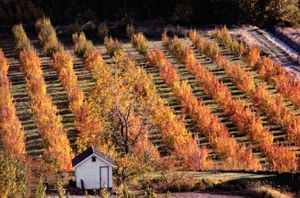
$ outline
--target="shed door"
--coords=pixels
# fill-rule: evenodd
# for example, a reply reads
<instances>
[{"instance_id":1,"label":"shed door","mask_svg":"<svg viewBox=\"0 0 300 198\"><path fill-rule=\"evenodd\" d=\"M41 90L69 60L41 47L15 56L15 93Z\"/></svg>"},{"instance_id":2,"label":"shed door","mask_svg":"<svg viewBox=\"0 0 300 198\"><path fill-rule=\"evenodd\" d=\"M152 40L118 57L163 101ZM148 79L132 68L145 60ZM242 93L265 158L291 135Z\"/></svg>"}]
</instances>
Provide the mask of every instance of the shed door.
<instances>
[{"instance_id":1,"label":"shed door","mask_svg":"<svg viewBox=\"0 0 300 198\"><path fill-rule=\"evenodd\" d=\"M100 167L100 188L102 187L106 187L106 188L110 186L108 186L109 184L109 170L108 166L102 166L104 167Z\"/></svg>"}]
</instances>

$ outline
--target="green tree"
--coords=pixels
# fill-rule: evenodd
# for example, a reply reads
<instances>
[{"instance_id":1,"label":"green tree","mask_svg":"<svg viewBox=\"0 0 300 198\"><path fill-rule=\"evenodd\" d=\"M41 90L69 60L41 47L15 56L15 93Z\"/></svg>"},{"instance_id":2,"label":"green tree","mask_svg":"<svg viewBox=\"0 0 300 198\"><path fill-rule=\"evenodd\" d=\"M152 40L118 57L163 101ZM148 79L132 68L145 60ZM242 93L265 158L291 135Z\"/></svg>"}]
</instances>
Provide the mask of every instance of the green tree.
<instances>
[{"instance_id":1,"label":"green tree","mask_svg":"<svg viewBox=\"0 0 300 198\"><path fill-rule=\"evenodd\" d=\"M40 178L37 185L35 193L35 197L38 198L45 198L46 196L45 191L45 187L43 182L45 181L41 178Z\"/></svg>"},{"instance_id":2,"label":"green tree","mask_svg":"<svg viewBox=\"0 0 300 198\"><path fill-rule=\"evenodd\" d=\"M267 0L264 9L264 18L267 22L271 23L282 22L296 23L299 22L299 13L298 0Z\"/></svg>"},{"instance_id":3,"label":"green tree","mask_svg":"<svg viewBox=\"0 0 300 198\"><path fill-rule=\"evenodd\" d=\"M1 198L14 197L26 197L27 183L27 174L28 168L26 164L22 161L21 160L13 159L9 156L5 154L0 154L0 196Z\"/></svg>"}]
</instances>

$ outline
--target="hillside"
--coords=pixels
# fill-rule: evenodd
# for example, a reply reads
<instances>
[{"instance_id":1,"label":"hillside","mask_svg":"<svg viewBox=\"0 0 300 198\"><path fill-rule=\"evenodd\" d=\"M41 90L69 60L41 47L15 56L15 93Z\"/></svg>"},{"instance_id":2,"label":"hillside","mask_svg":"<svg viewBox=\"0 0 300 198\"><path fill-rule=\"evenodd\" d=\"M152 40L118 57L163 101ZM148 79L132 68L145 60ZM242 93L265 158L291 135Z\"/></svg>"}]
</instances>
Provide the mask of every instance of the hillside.
<instances>
[{"instance_id":1,"label":"hillside","mask_svg":"<svg viewBox=\"0 0 300 198\"><path fill-rule=\"evenodd\" d=\"M12 35L0 37L0 46L8 60L9 66L8 76L12 84L11 92L15 102L16 114L20 120L25 131L26 141L26 151L30 156L35 157L42 154L44 149L43 141L32 115L28 93L26 89L26 83L24 74L20 70L20 64L16 57L15 42ZM186 80L192 89L193 96L200 100L203 100L204 104L221 122L229 131L230 134L238 144L253 148L254 152L254 156L258 158L263 167L268 170L270 166L269 162L265 154L257 144L253 143L247 134L239 132L236 125L225 111L223 106L211 96L205 92L204 88L191 71L164 47L161 41L153 41L149 40L149 50L159 49L163 51L167 59L175 69L180 78L180 83ZM253 112L261 119L264 128L268 128L271 134L274 138L274 144L289 147L296 153L299 159L300 152L300 148L287 139L287 129L270 119L255 103L249 95L242 90L233 82L224 69L219 67L206 56L200 53L188 38L179 39L186 45L192 48L197 60L202 63L205 69L210 72L226 86L230 92L233 100L240 98L249 108ZM150 67L145 56L140 54L130 43L126 42L123 44L126 53L135 61L137 66L142 67L148 74L152 76L153 82L159 95L179 118L184 118L185 126L188 131L194 135L198 135L198 147L204 146L208 148L209 153L208 157L214 161L222 163L222 156L218 156L207 138L191 117L185 113L180 103L172 91L172 87L164 82L160 75L160 70L157 68ZM62 118L62 122L72 147L75 151L76 132L74 122L74 115L69 106L67 94L59 79L57 72L50 66L50 58L46 56L42 53L42 48L34 36L30 39L32 44L37 49L37 53L40 59L45 81L47 86L47 91L50 95L54 104L58 109L58 113ZM65 49L71 53L74 58L74 70L78 79L78 84L83 91L87 96L95 83L92 73L83 66L83 60L74 53L72 44L70 44L69 39L65 39ZM262 83L266 83L268 92L274 97L278 92L277 88L261 77L256 69L248 67L241 57L235 55L223 46L219 45L221 54L229 59L231 63L238 64L254 77L255 85ZM161 154L164 155L168 153L161 136L161 132L157 130L151 130L149 136L149 138L153 144L157 146ZM299 119L300 111L289 99L285 97L283 105ZM104 59L107 64L114 64L114 60L109 56L103 43L95 45L101 52ZM207 40L213 40L211 36L207 36ZM95 43L99 43L97 39L93 39Z\"/></svg>"}]
</instances>

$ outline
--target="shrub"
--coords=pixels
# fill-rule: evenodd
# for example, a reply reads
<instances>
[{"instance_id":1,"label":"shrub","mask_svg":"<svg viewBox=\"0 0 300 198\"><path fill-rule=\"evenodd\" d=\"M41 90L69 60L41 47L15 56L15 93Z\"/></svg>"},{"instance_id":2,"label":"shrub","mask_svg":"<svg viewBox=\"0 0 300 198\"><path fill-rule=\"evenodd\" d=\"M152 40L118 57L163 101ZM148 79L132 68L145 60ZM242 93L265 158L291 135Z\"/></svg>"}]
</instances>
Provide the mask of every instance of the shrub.
<instances>
[{"instance_id":1,"label":"shrub","mask_svg":"<svg viewBox=\"0 0 300 198\"><path fill-rule=\"evenodd\" d=\"M83 56L85 52L89 49L93 47L93 45L91 41L87 40L84 33L82 32L78 33L74 33L72 36L72 39L74 43L74 49L75 53L79 55L79 56Z\"/></svg>"},{"instance_id":2,"label":"shrub","mask_svg":"<svg viewBox=\"0 0 300 198\"><path fill-rule=\"evenodd\" d=\"M73 57L67 52L59 52L54 54L53 59L53 66L57 71L59 75L59 78L68 95L69 103L69 105L74 114L77 114L80 110L83 103L84 98L84 94L80 88L77 84L77 77L73 69Z\"/></svg>"},{"instance_id":3,"label":"shrub","mask_svg":"<svg viewBox=\"0 0 300 198\"><path fill-rule=\"evenodd\" d=\"M254 79L252 74L246 72L246 70L239 65L235 65L230 63L229 60L221 56L220 55L217 61L216 59L216 64L220 67L224 69L226 73L235 85L244 92L248 94L251 94L255 89L255 84Z\"/></svg>"},{"instance_id":4,"label":"shrub","mask_svg":"<svg viewBox=\"0 0 300 198\"><path fill-rule=\"evenodd\" d=\"M98 25L97 34L100 38L100 39L104 40L104 38L108 36L108 33L109 31L106 23L101 23Z\"/></svg>"},{"instance_id":5,"label":"shrub","mask_svg":"<svg viewBox=\"0 0 300 198\"><path fill-rule=\"evenodd\" d=\"M46 198L46 193L45 191L46 189L44 185L44 181L41 177L38 181L36 188L35 195L36 198Z\"/></svg>"},{"instance_id":6,"label":"shrub","mask_svg":"<svg viewBox=\"0 0 300 198\"><path fill-rule=\"evenodd\" d=\"M106 36L104 43L106 47L108 54L112 57L123 56L121 55L125 52L124 51L121 44L118 40L115 40L110 37L108 39Z\"/></svg>"},{"instance_id":7,"label":"shrub","mask_svg":"<svg viewBox=\"0 0 300 198\"><path fill-rule=\"evenodd\" d=\"M213 60L215 60L219 54L219 47L217 43L213 42L208 42L206 45L204 52L205 55L209 57Z\"/></svg>"},{"instance_id":8,"label":"shrub","mask_svg":"<svg viewBox=\"0 0 300 198\"><path fill-rule=\"evenodd\" d=\"M63 47L63 46L58 40L57 35L56 37L56 32L54 28L51 23L50 19L45 17L38 20L35 25L36 29L36 30L38 33L38 38L43 48L43 51L46 55L51 56L56 52L60 52L64 50Z\"/></svg>"},{"instance_id":9,"label":"shrub","mask_svg":"<svg viewBox=\"0 0 300 198\"><path fill-rule=\"evenodd\" d=\"M265 147L264 150L270 164L271 164L271 168L275 171L282 172L294 172L296 171L298 166L297 163L298 159L295 152L292 151L290 147L286 146L279 145L277 146L274 145L274 146Z\"/></svg>"},{"instance_id":10,"label":"shrub","mask_svg":"<svg viewBox=\"0 0 300 198\"><path fill-rule=\"evenodd\" d=\"M58 178L56 182L56 186L57 192L59 198L64 198L64 191L61 178Z\"/></svg>"},{"instance_id":11,"label":"shrub","mask_svg":"<svg viewBox=\"0 0 300 198\"><path fill-rule=\"evenodd\" d=\"M231 50L230 51L236 55L240 56L244 54L245 50L245 48L242 42L240 42L232 37L231 36L225 25L224 28L220 29L216 29L213 36L217 39L217 41L223 45L227 48Z\"/></svg>"},{"instance_id":12,"label":"shrub","mask_svg":"<svg viewBox=\"0 0 300 198\"><path fill-rule=\"evenodd\" d=\"M0 185L0 197L6 198L7 197L26 197L26 193L27 189L27 175L29 170L27 165L22 161L20 161L2 153L0 153L0 178L1 176Z\"/></svg>"},{"instance_id":13,"label":"shrub","mask_svg":"<svg viewBox=\"0 0 300 198\"><path fill-rule=\"evenodd\" d=\"M152 188L148 187L147 188L145 192L145 198L157 198L157 195L154 193Z\"/></svg>"},{"instance_id":14,"label":"shrub","mask_svg":"<svg viewBox=\"0 0 300 198\"><path fill-rule=\"evenodd\" d=\"M109 198L109 194L106 188L104 187L105 188L101 188L100 193L100 197L103 198Z\"/></svg>"},{"instance_id":15,"label":"shrub","mask_svg":"<svg viewBox=\"0 0 300 198\"><path fill-rule=\"evenodd\" d=\"M256 188L255 187L256 196L268 198L288 198L290 197L283 194L279 191L269 186L260 186Z\"/></svg>"},{"instance_id":16,"label":"shrub","mask_svg":"<svg viewBox=\"0 0 300 198\"><path fill-rule=\"evenodd\" d=\"M256 65L260 60L260 50L259 48L255 46L252 46L248 48L244 57L245 62L251 67L255 67Z\"/></svg>"},{"instance_id":17,"label":"shrub","mask_svg":"<svg viewBox=\"0 0 300 198\"><path fill-rule=\"evenodd\" d=\"M142 54L146 54L147 52L148 46L148 42L144 35L141 33L137 33L139 34L134 34L131 41L134 47Z\"/></svg>"},{"instance_id":18,"label":"shrub","mask_svg":"<svg viewBox=\"0 0 300 198\"><path fill-rule=\"evenodd\" d=\"M67 52L59 52L53 55L53 66L57 71L62 84L66 91L68 95L69 105L71 110L75 115L75 128L79 131L79 135L77 140L78 146L79 151L83 150L89 146L96 145L101 143L101 138L100 134L103 129L102 122L97 118L93 105L89 102L84 100L84 94L79 86L77 81L77 77L73 69L73 59L71 55Z\"/></svg>"},{"instance_id":19,"label":"shrub","mask_svg":"<svg viewBox=\"0 0 300 198\"><path fill-rule=\"evenodd\" d=\"M57 111L56 106L53 105L50 97L47 93L46 89L46 85L43 76L43 72L41 68L41 62L32 46L30 49L23 49L19 54L19 59L22 71L25 75L27 83L27 88L31 101L31 108L33 112L33 117L36 123L45 144L46 149L44 153L47 158L44 159L52 166L50 168L57 170L62 170L66 171L70 170L71 166L72 152L69 142L65 133L61 121L61 117L57 115ZM18 37L14 38L18 40Z\"/></svg>"},{"instance_id":20,"label":"shrub","mask_svg":"<svg viewBox=\"0 0 300 198\"><path fill-rule=\"evenodd\" d=\"M236 40L233 40L230 46L229 47L230 51L234 54L238 56L242 56L243 55L245 51L245 47L244 47L243 43Z\"/></svg>"},{"instance_id":21,"label":"shrub","mask_svg":"<svg viewBox=\"0 0 300 198\"><path fill-rule=\"evenodd\" d=\"M13 26L12 30L14 37L17 42L16 47L18 51L20 51L24 49L30 49L32 48L30 42L30 41L27 36L25 32L22 24L18 24L18 25Z\"/></svg>"},{"instance_id":22,"label":"shrub","mask_svg":"<svg viewBox=\"0 0 300 198\"><path fill-rule=\"evenodd\" d=\"M179 77L176 71L172 66L172 65L165 62L164 61L163 57L164 57L163 53L159 50L155 50L157 51L152 51L148 53L147 57L148 61L152 63L151 65L158 66L160 70L160 74L161 78L165 81L166 84L170 85L175 83L179 81ZM155 59L163 62L156 62L154 65L153 60Z\"/></svg>"}]
</instances>

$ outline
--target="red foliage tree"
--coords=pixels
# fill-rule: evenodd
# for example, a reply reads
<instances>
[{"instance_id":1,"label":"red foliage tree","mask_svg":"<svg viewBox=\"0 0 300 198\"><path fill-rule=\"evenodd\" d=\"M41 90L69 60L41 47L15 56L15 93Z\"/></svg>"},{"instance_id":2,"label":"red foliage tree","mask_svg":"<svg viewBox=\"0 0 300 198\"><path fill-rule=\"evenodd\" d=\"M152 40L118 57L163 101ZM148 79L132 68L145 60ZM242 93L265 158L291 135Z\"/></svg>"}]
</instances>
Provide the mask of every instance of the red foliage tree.
<instances>
[{"instance_id":1,"label":"red foliage tree","mask_svg":"<svg viewBox=\"0 0 300 198\"><path fill-rule=\"evenodd\" d=\"M190 115L192 119L196 121L198 126L200 130L204 132L216 151L219 156L223 158L226 162L231 164L226 167L232 169L259 169L260 167L258 162L255 157L248 160L245 165L244 157L248 154L242 150L234 139L229 136L229 133L225 126L221 124L217 117L214 116L206 106L204 106L203 102L199 101L192 95L191 89L185 81L181 86L178 80L172 82L172 86L174 91L174 94L180 102L184 112ZM156 67L173 67L167 60L161 51L157 50L157 51L148 53L147 57L149 62L151 66ZM164 70L160 70L160 73L166 71ZM164 79L165 83L167 81ZM250 152L252 150L247 150Z\"/></svg>"},{"instance_id":2,"label":"red foliage tree","mask_svg":"<svg viewBox=\"0 0 300 198\"><path fill-rule=\"evenodd\" d=\"M40 64L41 64L39 59L34 50L24 50L20 52L20 61L22 69L25 75L27 80L27 84L29 95L31 99L31 106L33 113L33 115L46 147L45 156L49 156L47 160L49 160L61 170L67 171L71 169L71 160L73 156L72 151L61 121L61 117L57 115L57 111L56 106L53 105L51 98L46 91L46 86Z\"/></svg>"},{"instance_id":3,"label":"red foliage tree","mask_svg":"<svg viewBox=\"0 0 300 198\"><path fill-rule=\"evenodd\" d=\"M212 73L208 71L200 64L198 64L194 61L189 61L189 59L195 60L194 56L191 50L186 49L189 48L183 44L178 38L165 42L165 45L171 53L175 55L178 60L185 64L187 68L191 69L191 72L195 74L196 78L203 86L205 92L213 98L224 108L225 112L236 125L239 131L243 133L247 133L252 141L256 144L258 144L262 150L266 152L266 148L273 148L279 150L283 147L277 148L271 144L273 144L273 137L270 133L268 129L263 127L261 119L257 116L252 113L249 109L245 107L244 103L240 100L233 100L230 92ZM253 79L246 77L244 70L238 70L241 75L239 76L233 76L234 72L229 74L234 81L240 83L239 88L245 88L245 91L249 91L253 90L254 86ZM210 57L222 67L226 68L226 72L232 72L235 68L231 64L220 55L216 56L206 54ZM207 42L201 39L197 39L197 34L192 36L195 42ZM186 51L190 51L190 55L182 56L183 54L187 54ZM290 150L290 156L295 156L295 154ZM276 160L285 160L282 158L276 158ZM249 90L248 82L251 85ZM277 171L286 171L278 169ZM294 160L290 160L287 162L291 162ZM249 81L243 81L244 79ZM269 157L273 157L270 154ZM271 161L275 159L269 159Z\"/></svg>"},{"instance_id":4,"label":"red foliage tree","mask_svg":"<svg viewBox=\"0 0 300 198\"><path fill-rule=\"evenodd\" d=\"M0 96L1 94L0 101L0 129L1 133L0 138L1 143L3 144L4 150L7 153L12 157L21 158L25 156L25 142L24 131L21 125L20 121L16 115L16 110L14 105L13 98L10 92L11 85L7 74L9 67L8 63L1 48L0 49Z\"/></svg>"}]
</instances>

